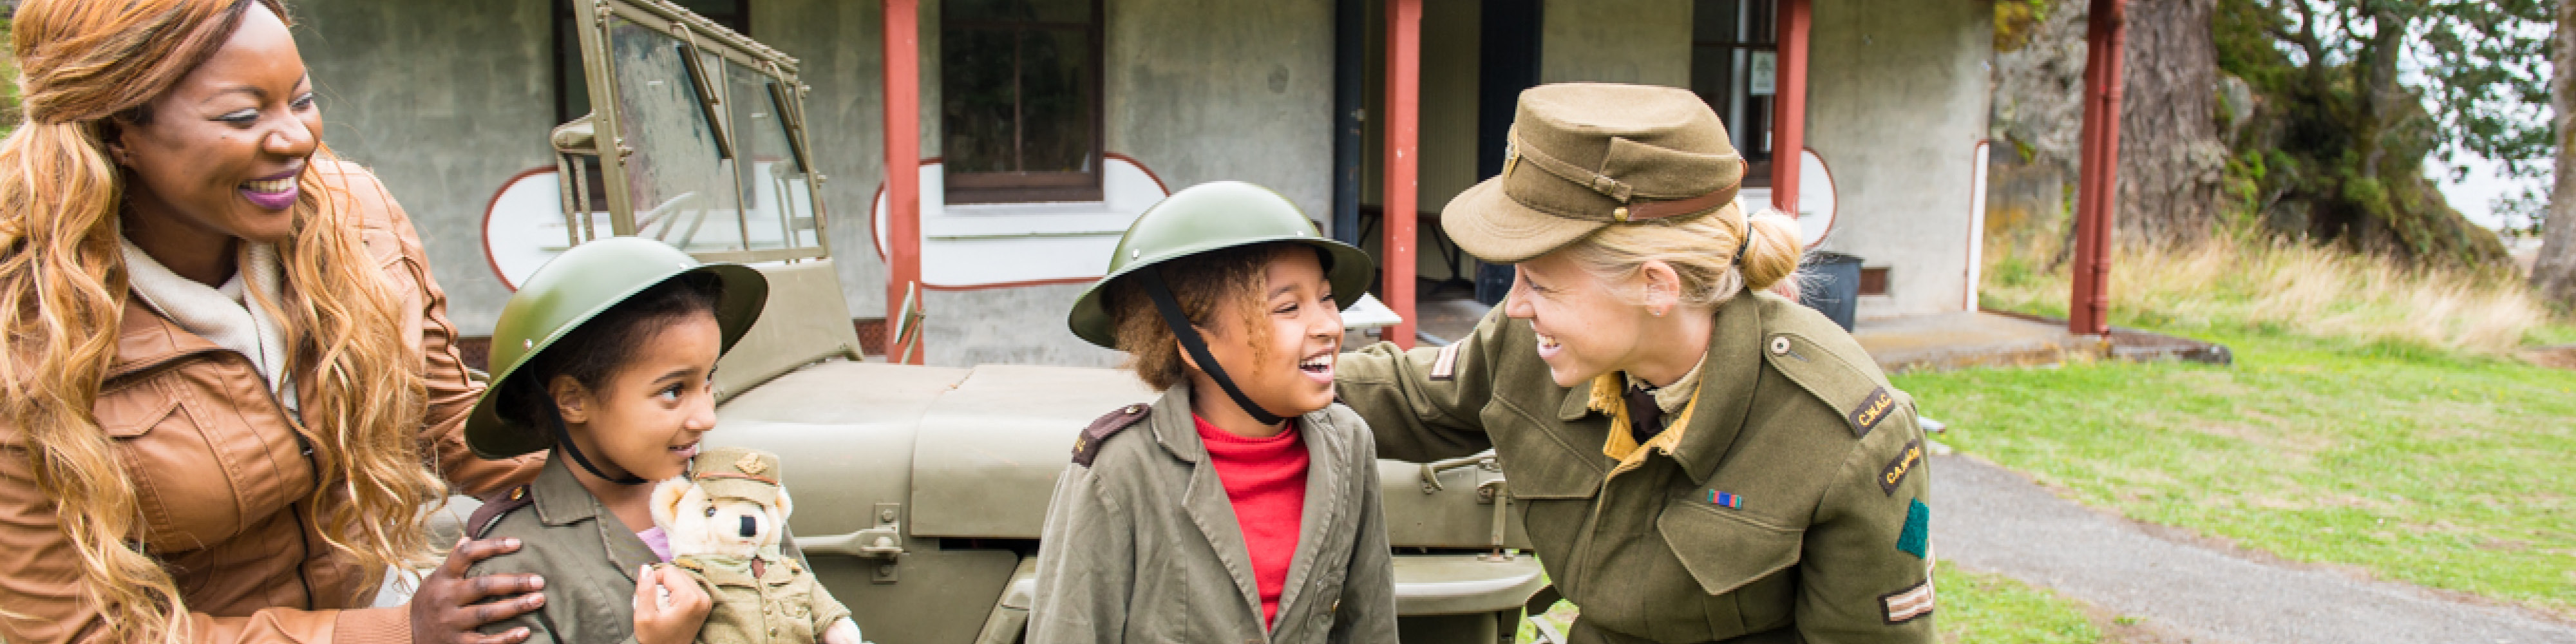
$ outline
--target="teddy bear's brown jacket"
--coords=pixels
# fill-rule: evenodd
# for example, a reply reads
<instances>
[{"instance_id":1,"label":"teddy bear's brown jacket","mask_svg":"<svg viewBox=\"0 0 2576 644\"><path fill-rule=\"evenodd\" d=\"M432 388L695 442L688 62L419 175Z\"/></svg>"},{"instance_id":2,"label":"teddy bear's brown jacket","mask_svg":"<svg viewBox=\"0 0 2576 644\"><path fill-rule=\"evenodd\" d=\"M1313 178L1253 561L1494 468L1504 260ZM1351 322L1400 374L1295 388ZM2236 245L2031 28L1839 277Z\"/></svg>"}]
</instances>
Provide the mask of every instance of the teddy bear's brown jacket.
<instances>
[{"instance_id":1,"label":"teddy bear's brown jacket","mask_svg":"<svg viewBox=\"0 0 2576 644\"><path fill-rule=\"evenodd\" d=\"M500 633L521 626L531 630L526 644L570 643L589 644L633 643L633 601L639 567L660 562L656 554L585 489L560 459L550 459L532 484L505 493L494 502L510 502L509 494L520 494L525 506L467 526L482 538L514 537L523 540L521 550L488 559L469 569L469 576L496 574L543 574L545 602L541 609L483 627L484 633ZM781 540L782 560L804 570L803 557L791 540ZM837 606L811 574L801 575L820 604ZM773 577L785 571L787 566L773 566L767 570ZM819 632L807 634L806 642L819 640ZM735 603L716 596L718 607Z\"/></svg>"}]
</instances>

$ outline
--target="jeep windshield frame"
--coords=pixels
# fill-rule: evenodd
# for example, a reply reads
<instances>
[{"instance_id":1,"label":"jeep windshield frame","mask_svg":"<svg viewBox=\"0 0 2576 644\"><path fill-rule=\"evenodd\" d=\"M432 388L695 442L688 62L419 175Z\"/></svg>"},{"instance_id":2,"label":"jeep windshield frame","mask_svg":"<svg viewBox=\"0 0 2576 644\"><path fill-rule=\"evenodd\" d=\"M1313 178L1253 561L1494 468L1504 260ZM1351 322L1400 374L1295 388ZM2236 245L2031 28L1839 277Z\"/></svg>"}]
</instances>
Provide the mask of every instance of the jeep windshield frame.
<instances>
[{"instance_id":1,"label":"jeep windshield frame","mask_svg":"<svg viewBox=\"0 0 2576 644\"><path fill-rule=\"evenodd\" d=\"M586 83L593 100L591 113L559 129L556 140L567 221L573 243L600 238L602 223L613 235L650 237L672 244L703 261L748 263L829 258L828 213L821 198L824 176L814 170L802 103L810 89L800 82L797 60L665 0L563 0L572 3ZM599 187L586 186L587 165L596 163ZM561 132L578 128L587 136L567 137Z\"/></svg>"}]
</instances>

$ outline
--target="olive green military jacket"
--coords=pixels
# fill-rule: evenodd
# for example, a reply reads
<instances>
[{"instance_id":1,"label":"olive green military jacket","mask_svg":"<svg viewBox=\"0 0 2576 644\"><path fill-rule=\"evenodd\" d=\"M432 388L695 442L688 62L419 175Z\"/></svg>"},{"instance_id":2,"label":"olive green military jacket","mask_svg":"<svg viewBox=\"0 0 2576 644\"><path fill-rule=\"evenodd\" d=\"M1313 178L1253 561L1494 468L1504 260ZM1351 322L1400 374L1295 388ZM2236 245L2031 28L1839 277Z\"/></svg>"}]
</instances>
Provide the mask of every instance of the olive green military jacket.
<instances>
[{"instance_id":1,"label":"olive green military jacket","mask_svg":"<svg viewBox=\"0 0 2576 644\"><path fill-rule=\"evenodd\" d=\"M698 556L682 555L674 562L706 591L715 602L696 640L697 644L750 644L774 642L819 643L821 635L839 620L851 617L850 611L831 596L818 577L793 558L753 565L752 560L740 557Z\"/></svg>"},{"instance_id":2,"label":"olive green military jacket","mask_svg":"<svg viewBox=\"0 0 2576 644\"><path fill-rule=\"evenodd\" d=\"M1376 452L1360 419L1339 404L1297 418L1311 459L1297 546L1273 626L1265 630L1247 547L1230 501L1193 423L1187 385L1169 389L1155 405L1128 407L1096 421L1076 445L1075 463L1059 477L1043 530L1027 641L1036 644L1115 642L1250 643L1395 642L1396 630L1391 554L1380 507Z\"/></svg>"},{"instance_id":3,"label":"olive green military jacket","mask_svg":"<svg viewBox=\"0 0 2576 644\"><path fill-rule=\"evenodd\" d=\"M504 492L485 503L489 511L478 511L467 527L478 538L518 538L523 543L518 551L489 558L469 568L468 577L492 574L535 574L543 576L545 601L541 609L483 626L482 633L495 634L519 627L529 628L528 644L582 644L633 643L633 604L639 567L661 562L657 555L583 487L561 458L549 458L532 484ZM781 552L798 567L810 571L790 539L782 539ZM812 589L820 602L838 606L817 583ZM725 602L725 596L711 593L711 598Z\"/></svg>"},{"instance_id":4,"label":"olive green military jacket","mask_svg":"<svg viewBox=\"0 0 2576 644\"><path fill-rule=\"evenodd\" d=\"M1449 347L1402 351L1384 342L1341 357L1335 370L1342 399L1374 428L1379 450L1393 459L1427 461L1496 449L1515 509L1555 586L1581 610L1570 636L1576 642L1933 642L1927 475L1923 470L1922 438L1908 397L1894 389L1850 336L1816 312L1767 292L1738 297L1720 306L1696 396L1679 424L1678 442L1659 436L1626 464L1606 454L1616 414L1603 413L1592 382L1568 389L1553 383L1528 323L1489 313L1471 336Z\"/></svg>"}]
</instances>

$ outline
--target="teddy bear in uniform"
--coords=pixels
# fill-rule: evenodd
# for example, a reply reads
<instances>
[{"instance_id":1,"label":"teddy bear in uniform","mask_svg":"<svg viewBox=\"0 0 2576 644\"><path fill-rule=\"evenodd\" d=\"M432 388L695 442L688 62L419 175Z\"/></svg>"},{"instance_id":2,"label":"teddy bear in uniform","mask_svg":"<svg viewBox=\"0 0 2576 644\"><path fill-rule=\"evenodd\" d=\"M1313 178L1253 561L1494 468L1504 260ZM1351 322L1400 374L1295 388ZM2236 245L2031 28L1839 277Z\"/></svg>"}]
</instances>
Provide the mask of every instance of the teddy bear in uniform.
<instances>
[{"instance_id":1,"label":"teddy bear in uniform","mask_svg":"<svg viewBox=\"0 0 2576 644\"><path fill-rule=\"evenodd\" d=\"M697 456L691 473L656 484L652 498L652 517L668 538L674 559L666 565L680 567L705 590L714 603L696 642L705 644L864 644L848 609L832 597L799 558L785 556L780 549L793 503L780 482L777 456L748 448L710 448Z\"/></svg>"}]
</instances>

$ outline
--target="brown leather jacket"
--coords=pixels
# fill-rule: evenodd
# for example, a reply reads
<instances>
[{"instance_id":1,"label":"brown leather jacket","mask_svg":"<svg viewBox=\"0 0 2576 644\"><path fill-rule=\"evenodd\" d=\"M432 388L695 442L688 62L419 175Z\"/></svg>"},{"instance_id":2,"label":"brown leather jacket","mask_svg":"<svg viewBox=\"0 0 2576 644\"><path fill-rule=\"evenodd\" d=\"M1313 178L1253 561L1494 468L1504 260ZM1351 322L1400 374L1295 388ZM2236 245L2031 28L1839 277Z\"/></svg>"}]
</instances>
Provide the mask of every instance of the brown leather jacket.
<instances>
[{"instance_id":1,"label":"brown leather jacket","mask_svg":"<svg viewBox=\"0 0 2576 644\"><path fill-rule=\"evenodd\" d=\"M246 357L191 334L129 297L113 361L94 410L98 424L117 441L116 453L137 485L146 549L172 573L186 605L193 641L409 642L408 614L401 608L367 609L376 589L360 587L366 572L303 520L301 506L316 487L317 466L301 447L283 408ZM353 165L316 159L315 171L336 174L365 215L359 234L416 316L401 329L423 353L429 404L419 436L447 480L466 493L480 494L525 482L535 476L540 457L492 461L475 458L462 440L462 424L483 386L469 380L454 343L458 333L445 317L445 297L428 272L423 248L408 218L371 174ZM55 503L32 481L22 428L0 417L0 609L0 639L17 644L107 640L99 613L85 595L75 547L58 526ZM296 376L301 396L309 401L315 377Z\"/></svg>"}]
</instances>

